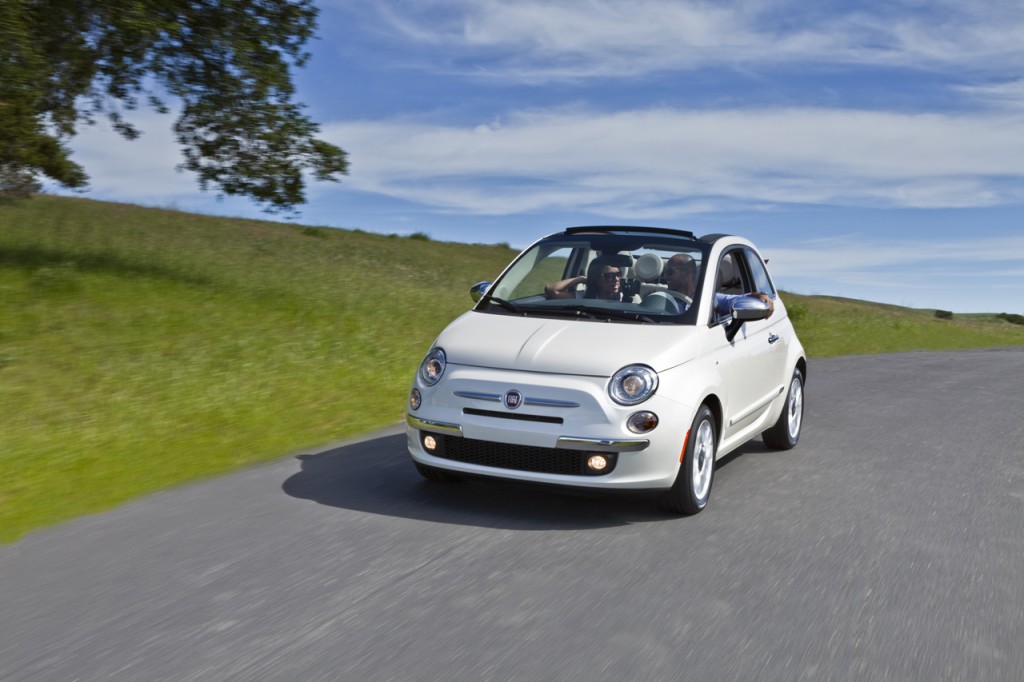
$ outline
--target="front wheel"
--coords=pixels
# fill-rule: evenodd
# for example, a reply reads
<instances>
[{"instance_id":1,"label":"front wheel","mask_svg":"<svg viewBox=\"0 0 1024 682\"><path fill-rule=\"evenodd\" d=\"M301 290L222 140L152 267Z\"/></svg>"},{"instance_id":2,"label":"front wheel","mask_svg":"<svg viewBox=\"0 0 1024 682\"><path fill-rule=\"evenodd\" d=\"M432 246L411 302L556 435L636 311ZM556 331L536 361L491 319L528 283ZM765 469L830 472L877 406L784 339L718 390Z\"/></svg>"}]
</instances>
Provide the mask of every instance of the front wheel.
<instances>
[{"instance_id":1,"label":"front wheel","mask_svg":"<svg viewBox=\"0 0 1024 682\"><path fill-rule=\"evenodd\" d=\"M714 416L707 406L703 405L698 411L688 436L683 458L675 481L671 489L661 495L660 502L662 507L671 513L689 515L698 513L706 506L709 499L713 480L717 445L716 429Z\"/></svg>"},{"instance_id":2,"label":"front wheel","mask_svg":"<svg viewBox=\"0 0 1024 682\"><path fill-rule=\"evenodd\" d=\"M803 375L800 369L795 368L789 387L784 408L775 424L762 434L762 439L767 446L774 449L785 450L793 448L798 442L802 427L804 397L803 384Z\"/></svg>"}]
</instances>

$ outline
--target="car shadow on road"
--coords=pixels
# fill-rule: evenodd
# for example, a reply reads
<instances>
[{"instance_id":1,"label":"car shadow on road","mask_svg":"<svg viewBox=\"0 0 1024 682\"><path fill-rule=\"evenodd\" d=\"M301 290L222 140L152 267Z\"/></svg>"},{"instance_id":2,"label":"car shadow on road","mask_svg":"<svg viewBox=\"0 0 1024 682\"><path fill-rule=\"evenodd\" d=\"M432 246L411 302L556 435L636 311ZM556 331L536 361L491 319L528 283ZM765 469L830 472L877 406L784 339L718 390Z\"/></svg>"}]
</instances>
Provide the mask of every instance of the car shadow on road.
<instances>
[{"instance_id":1,"label":"car shadow on road","mask_svg":"<svg viewBox=\"0 0 1024 682\"><path fill-rule=\"evenodd\" d=\"M316 453L296 455L302 469L288 478L281 487L287 495L328 506L384 515L446 523L506 529L533 530L609 528L677 519L659 509L654 494L622 493L597 493L536 486L486 479L469 479L448 483L429 482L419 477L407 452L403 433L382 436ZM719 463L719 468L735 460L738 454L734 454Z\"/></svg>"}]
</instances>

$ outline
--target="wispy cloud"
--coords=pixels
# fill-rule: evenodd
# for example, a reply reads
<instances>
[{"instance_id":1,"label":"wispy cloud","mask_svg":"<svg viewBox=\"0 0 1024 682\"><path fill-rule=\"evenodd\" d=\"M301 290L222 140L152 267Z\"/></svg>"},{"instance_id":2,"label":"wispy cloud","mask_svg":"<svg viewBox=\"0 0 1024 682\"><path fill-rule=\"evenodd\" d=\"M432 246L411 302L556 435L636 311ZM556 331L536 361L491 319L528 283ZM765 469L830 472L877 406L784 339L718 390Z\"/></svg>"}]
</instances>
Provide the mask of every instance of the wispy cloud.
<instances>
[{"instance_id":1,"label":"wispy cloud","mask_svg":"<svg viewBox=\"0 0 1024 682\"><path fill-rule=\"evenodd\" d=\"M971 311L997 311L1002 308L1016 309L1016 305L1009 293L1024 289L1024 279L1020 267L1024 262L1024 235L980 236L965 236L961 238L911 239L896 236L868 237L863 234L850 234L818 239L788 240L784 246L761 243L776 282L782 289L801 293L841 295L870 300L887 301L902 305ZM993 294L997 290L1005 293L1000 297Z\"/></svg>"},{"instance_id":2,"label":"wispy cloud","mask_svg":"<svg viewBox=\"0 0 1024 682\"><path fill-rule=\"evenodd\" d=\"M849 110L783 109L697 111L650 109L610 114L580 111L512 113L500 124L463 127L390 121L336 123L325 127L325 134L345 145L358 161L349 182L354 188L427 204L437 209L479 214L505 214L571 207L614 216L672 216L707 210L766 207L793 204L901 207L979 207L1024 200L1024 116L951 115L914 115Z\"/></svg>"},{"instance_id":3,"label":"wispy cloud","mask_svg":"<svg viewBox=\"0 0 1024 682\"><path fill-rule=\"evenodd\" d=\"M678 0L567 0L557 3L503 0L436 0L415 4L377 3L377 19L398 39L430 47L435 54L440 50L458 63L459 56L490 57L485 69L477 62L468 70L479 75L499 75L525 81L538 81L594 77L618 77L719 65L766 65L802 62L931 68L952 64L961 70L1024 65L1019 37L1024 27L1024 9L1019 3L1000 1L977 3L955 1L917 2L809 3L792 0L735 0L723 2L682 2Z\"/></svg>"},{"instance_id":4,"label":"wispy cloud","mask_svg":"<svg viewBox=\"0 0 1024 682\"><path fill-rule=\"evenodd\" d=\"M970 85L960 86L956 89L971 98L981 102L993 108L1024 111L1024 79L1017 79L1008 81L979 85Z\"/></svg>"},{"instance_id":5,"label":"wispy cloud","mask_svg":"<svg viewBox=\"0 0 1024 682\"><path fill-rule=\"evenodd\" d=\"M912 271L912 277L919 278L927 274L928 279L969 276L973 273L990 277L1009 278L1018 277L1022 274L1018 268L999 267L995 264L1024 263L1024 235L977 238L939 239L928 241L893 238L885 240L883 249L876 240L866 239L862 236L845 235L805 241L780 248L765 249L773 270L806 277L876 277L895 268ZM987 266L983 273L978 267L982 265Z\"/></svg>"}]
</instances>

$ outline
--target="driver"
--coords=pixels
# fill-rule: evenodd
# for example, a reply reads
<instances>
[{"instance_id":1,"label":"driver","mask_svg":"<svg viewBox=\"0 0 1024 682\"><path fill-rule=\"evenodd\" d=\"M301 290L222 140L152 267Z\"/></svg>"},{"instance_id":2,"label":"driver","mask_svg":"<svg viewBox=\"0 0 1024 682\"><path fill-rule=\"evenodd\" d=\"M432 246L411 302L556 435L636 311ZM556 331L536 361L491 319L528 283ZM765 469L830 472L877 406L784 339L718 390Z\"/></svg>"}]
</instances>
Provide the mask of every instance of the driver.
<instances>
[{"instance_id":1,"label":"driver","mask_svg":"<svg viewBox=\"0 0 1024 682\"><path fill-rule=\"evenodd\" d=\"M674 254L667 262L663 270L663 274L667 287L668 292L680 298L684 304L684 309L689 306L692 301L696 289L697 271L697 265L695 260L687 254ZM757 298L763 301L769 307L769 318L774 311L774 303L770 296L763 293L757 293L733 295L721 293L715 293L715 306L717 315L728 315L732 301L745 296Z\"/></svg>"},{"instance_id":2,"label":"driver","mask_svg":"<svg viewBox=\"0 0 1024 682\"><path fill-rule=\"evenodd\" d=\"M688 300L692 300L696 288L697 268L695 260L689 255L680 253L672 256L667 262L663 270L663 275L669 291L685 296Z\"/></svg>"}]
</instances>

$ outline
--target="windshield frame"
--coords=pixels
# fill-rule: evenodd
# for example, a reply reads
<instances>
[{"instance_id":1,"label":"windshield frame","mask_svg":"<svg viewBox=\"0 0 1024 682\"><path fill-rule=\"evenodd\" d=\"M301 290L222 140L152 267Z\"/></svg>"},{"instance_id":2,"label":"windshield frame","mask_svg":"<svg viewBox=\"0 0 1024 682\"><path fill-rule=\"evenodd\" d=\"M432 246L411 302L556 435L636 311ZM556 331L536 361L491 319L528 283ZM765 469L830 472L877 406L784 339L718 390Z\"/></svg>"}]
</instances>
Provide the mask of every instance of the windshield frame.
<instances>
[{"instance_id":1,"label":"windshield frame","mask_svg":"<svg viewBox=\"0 0 1024 682\"><path fill-rule=\"evenodd\" d=\"M574 228L541 238L524 250L503 270L472 309L479 313L545 317L619 323L696 325L698 311L712 244L698 239L689 233L661 228ZM679 315L645 308L633 298L621 301L579 297L556 299L544 295L543 291L517 297L500 296L500 292L512 294L545 259L561 250L568 253L562 275L582 277L589 262L598 257L615 259L626 267L620 267L624 274L636 275L632 266L639 254L650 252L662 255L664 269L665 254L682 253L690 255L698 264L692 303ZM639 291L641 280L634 276L622 279L621 287ZM655 280L643 280L648 285L665 290L664 277L660 276ZM571 313L572 309L578 311L574 317Z\"/></svg>"}]
</instances>

